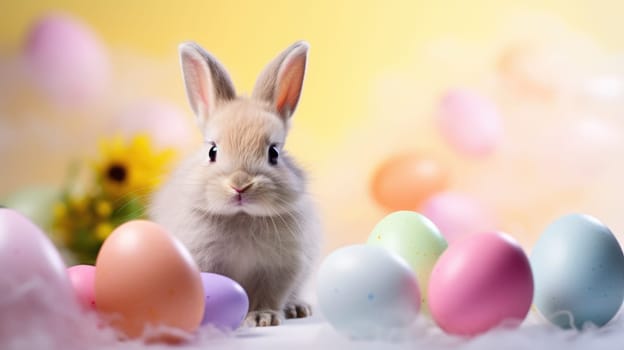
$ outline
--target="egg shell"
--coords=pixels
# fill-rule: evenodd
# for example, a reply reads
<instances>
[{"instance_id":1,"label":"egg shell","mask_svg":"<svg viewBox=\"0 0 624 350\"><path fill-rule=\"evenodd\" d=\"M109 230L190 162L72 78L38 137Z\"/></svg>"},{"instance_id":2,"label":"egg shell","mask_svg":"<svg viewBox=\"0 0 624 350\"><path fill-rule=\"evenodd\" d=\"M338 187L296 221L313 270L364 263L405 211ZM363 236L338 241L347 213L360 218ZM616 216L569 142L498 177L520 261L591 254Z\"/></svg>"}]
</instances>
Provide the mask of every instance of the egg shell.
<instances>
[{"instance_id":1,"label":"egg shell","mask_svg":"<svg viewBox=\"0 0 624 350\"><path fill-rule=\"evenodd\" d=\"M239 327L247 314L249 310L249 299L244 289L235 281L227 277L218 274L201 272L201 276L205 294L205 310L203 318L201 322L202 325L210 324L221 329L232 330Z\"/></svg>"},{"instance_id":2,"label":"egg shell","mask_svg":"<svg viewBox=\"0 0 624 350\"><path fill-rule=\"evenodd\" d=\"M128 337L136 337L142 334L146 326L165 326L191 332L199 327L204 311L204 292L198 267L182 244L160 226L148 221L139 220L126 223L114 230L104 243L98 255L96 262L95 287L97 310L109 315L112 325L124 332Z\"/></svg>"},{"instance_id":3,"label":"egg shell","mask_svg":"<svg viewBox=\"0 0 624 350\"><path fill-rule=\"evenodd\" d=\"M426 217L418 213L410 211L398 211L385 216L375 227L368 238L368 244L381 246L401 256L411 267L416 274L421 290L426 291L431 272L438 258L447 247L447 242L433 222ZM422 293L422 303L426 309L426 293Z\"/></svg>"},{"instance_id":4,"label":"egg shell","mask_svg":"<svg viewBox=\"0 0 624 350\"><path fill-rule=\"evenodd\" d=\"M447 333L468 336L479 334L504 323L508 325L520 324L529 311L533 296L533 279L529 261L521 247L508 235L497 233L482 233L467 237L452 244L440 257L432 272L428 292L430 312L436 323Z\"/></svg>"},{"instance_id":5,"label":"egg shell","mask_svg":"<svg viewBox=\"0 0 624 350\"><path fill-rule=\"evenodd\" d=\"M536 291L534 303L541 314L551 322L563 328L582 328L587 321L598 326L604 325L612 319L621 307L624 296L624 258L620 245L608 227L589 215L571 214L559 218L547 227L534 246L531 256L531 261L535 276Z\"/></svg>"},{"instance_id":6,"label":"egg shell","mask_svg":"<svg viewBox=\"0 0 624 350\"><path fill-rule=\"evenodd\" d=\"M403 259L381 247L369 245L353 245L338 249L325 258L318 272L317 291L319 307L326 320L340 332L355 338L370 338L403 330L412 323L418 313L420 305L420 292L415 274Z\"/></svg>"},{"instance_id":7,"label":"egg shell","mask_svg":"<svg viewBox=\"0 0 624 350\"><path fill-rule=\"evenodd\" d=\"M82 306L87 309L95 309L95 267L91 265L74 265L66 270L72 284L77 299Z\"/></svg>"}]
</instances>

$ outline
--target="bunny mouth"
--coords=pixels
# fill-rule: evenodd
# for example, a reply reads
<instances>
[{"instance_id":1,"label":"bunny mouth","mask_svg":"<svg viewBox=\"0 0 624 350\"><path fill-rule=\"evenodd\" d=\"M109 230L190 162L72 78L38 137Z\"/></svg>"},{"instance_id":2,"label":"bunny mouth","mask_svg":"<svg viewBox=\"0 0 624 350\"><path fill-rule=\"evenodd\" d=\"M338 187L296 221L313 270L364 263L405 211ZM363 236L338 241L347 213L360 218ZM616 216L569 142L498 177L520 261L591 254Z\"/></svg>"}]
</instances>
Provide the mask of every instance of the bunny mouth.
<instances>
[{"instance_id":1,"label":"bunny mouth","mask_svg":"<svg viewBox=\"0 0 624 350\"><path fill-rule=\"evenodd\" d=\"M243 194L238 194L234 196L233 200L233 204L237 207L242 207L247 203L249 202L248 198L244 197Z\"/></svg>"}]
</instances>

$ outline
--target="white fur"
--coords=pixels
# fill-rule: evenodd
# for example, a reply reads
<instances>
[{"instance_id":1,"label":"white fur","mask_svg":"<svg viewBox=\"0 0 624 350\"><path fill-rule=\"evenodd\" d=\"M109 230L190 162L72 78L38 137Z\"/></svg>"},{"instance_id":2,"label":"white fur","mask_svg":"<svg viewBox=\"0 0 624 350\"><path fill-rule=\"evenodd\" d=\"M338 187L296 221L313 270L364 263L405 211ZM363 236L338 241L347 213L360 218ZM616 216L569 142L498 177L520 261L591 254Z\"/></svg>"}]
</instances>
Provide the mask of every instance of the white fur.
<instances>
[{"instance_id":1,"label":"white fur","mask_svg":"<svg viewBox=\"0 0 624 350\"><path fill-rule=\"evenodd\" d=\"M184 43L180 48L185 83L190 104L195 113L205 141L203 148L183 162L161 189L154 196L149 212L152 219L165 227L189 249L202 271L218 273L229 277L240 283L249 295L251 312L247 320L256 325L277 325L283 309L287 317L304 317L310 314L308 305L299 299L300 287L308 275L320 250L320 231L318 215L306 188L305 175L284 148L292 114L299 100L305 71L308 45L297 42L272 61L261 75L252 98L236 97L228 74L217 60L194 43ZM275 149L279 154L276 165L269 162L269 155Z\"/></svg>"}]
</instances>

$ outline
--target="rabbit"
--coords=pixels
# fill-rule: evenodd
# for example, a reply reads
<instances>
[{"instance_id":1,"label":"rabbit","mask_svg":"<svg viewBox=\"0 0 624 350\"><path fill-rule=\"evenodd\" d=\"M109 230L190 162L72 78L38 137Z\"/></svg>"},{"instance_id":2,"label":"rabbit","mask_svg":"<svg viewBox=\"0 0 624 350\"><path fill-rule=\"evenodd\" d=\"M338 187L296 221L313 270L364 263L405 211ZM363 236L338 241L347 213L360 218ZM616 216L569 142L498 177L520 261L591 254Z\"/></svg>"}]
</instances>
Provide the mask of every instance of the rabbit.
<instances>
[{"instance_id":1,"label":"rabbit","mask_svg":"<svg viewBox=\"0 0 624 350\"><path fill-rule=\"evenodd\" d=\"M188 100L204 137L203 147L181 163L161 188L153 195L149 210L149 217L166 228L186 246L202 271L216 273L230 277L241 285L249 296L250 308L244 322L251 326L268 326L279 325L283 318L301 318L311 315L311 307L299 298L301 285L307 278L319 254L321 238L321 225L315 204L306 190L306 175L284 149L285 140L302 91L309 45L302 41L290 46L269 64L261 74L250 97L237 96L228 73L214 57L194 42L184 42L178 47Z\"/></svg>"}]
</instances>

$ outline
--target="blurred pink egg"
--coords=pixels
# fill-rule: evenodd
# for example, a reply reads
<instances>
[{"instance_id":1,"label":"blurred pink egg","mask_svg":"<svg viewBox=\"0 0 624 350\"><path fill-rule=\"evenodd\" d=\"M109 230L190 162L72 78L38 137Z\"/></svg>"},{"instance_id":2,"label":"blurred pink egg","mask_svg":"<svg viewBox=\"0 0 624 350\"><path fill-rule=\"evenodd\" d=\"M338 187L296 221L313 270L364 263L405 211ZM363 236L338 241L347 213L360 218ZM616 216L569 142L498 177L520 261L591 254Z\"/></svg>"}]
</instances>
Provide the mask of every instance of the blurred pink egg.
<instances>
[{"instance_id":1,"label":"blurred pink egg","mask_svg":"<svg viewBox=\"0 0 624 350\"><path fill-rule=\"evenodd\" d=\"M27 36L24 55L29 72L34 83L52 100L56 103L63 106L83 106L101 97L107 87L110 77L110 65L106 50L95 33L84 23L68 14L58 13L50 13L37 20L30 29Z\"/></svg>"},{"instance_id":2,"label":"blurred pink egg","mask_svg":"<svg viewBox=\"0 0 624 350\"><path fill-rule=\"evenodd\" d=\"M475 198L463 194L450 192L443 192L430 197L423 205L421 209L421 213L434 222L448 242L451 243L459 239L464 235L491 231L496 229L496 221L491 211L485 205Z\"/></svg>"},{"instance_id":3,"label":"blurred pink egg","mask_svg":"<svg viewBox=\"0 0 624 350\"><path fill-rule=\"evenodd\" d=\"M517 326L524 320L531 306L533 295L533 278L529 261L522 249L510 236L499 233L483 233L470 236L449 246L447 250L441 255L431 274L428 290L429 306L431 314L436 323L447 333L469 336L480 334L492 328L503 325Z\"/></svg>"},{"instance_id":4,"label":"blurred pink egg","mask_svg":"<svg viewBox=\"0 0 624 350\"><path fill-rule=\"evenodd\" d=\"M468 90L451 90L442 97L439 107L437 118L437 126L443 138L459 153L473 157L482 157L492 154L501 142L503 137L503 124L497 108L493 102L483 96Z\"/></svg>"},{"instance_id":5,"label":"blurred pink egg","mask_svg":"<svg viewBox=\"0 0 624 350\"><path fill-rule=\"evenodd\" d=\"M63 262L60 255L48 237L35 225L18 212L8 209L0 209L0 325L0 339L10 339L17 334L24 334L33 330L37 325L61 337L64 333L59 327L59 323L64 323L72 314L72 310L79 311L78 306L73 295L70 282ZM24 329L27 324L30 328ZM68 328L67 323L63 327Z\"/></svg>"},{"instance_id":6,"label":"blurred pink egg","mask_svg":"<svg viewBox=\"0 0 624 350\"><path fill-rule=\"evenodd\" d=\"M572 119L557 123L546 131L538 140L540 148L538 158L541 162L541 170L549 177L558 183L572 184L576 185L581 184L585 185L588 181L608 172L618 163L613 161L621 156L622 144L621 138L622 128L617 124L601 118L584 118L579 120Z\"/></svg>"},{"instance_id":7,"label":"blurred pink egg","mask_svg":"<svg viewBox=\"0 0 624 350\"><path fill-rule=\"evenodd\" d=\"M67 271L75 293L81 305L87 309L95 309L95 267L91 265L76 265L67 269Z\"/></svg>"},{"instance_id":8,"label":"blurred pink egg","mask_svg":"<svg viewBox=\"0 0 624 350\"><path fill-rule=\"evenodd\" d=\"M125 135L130 136L139 133L148 133L159 147L170 147L185 148L193 144L193 140L200 134L191 125L191 121L179 107L166 101L152 100L145 100L136 102L130 105L121 112L113 121L112 127L113 131L120 131Z\"/></svg>"}]
</instances>

